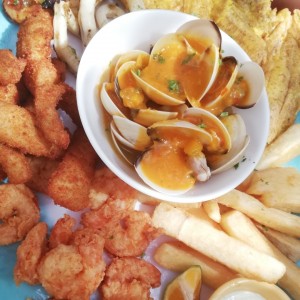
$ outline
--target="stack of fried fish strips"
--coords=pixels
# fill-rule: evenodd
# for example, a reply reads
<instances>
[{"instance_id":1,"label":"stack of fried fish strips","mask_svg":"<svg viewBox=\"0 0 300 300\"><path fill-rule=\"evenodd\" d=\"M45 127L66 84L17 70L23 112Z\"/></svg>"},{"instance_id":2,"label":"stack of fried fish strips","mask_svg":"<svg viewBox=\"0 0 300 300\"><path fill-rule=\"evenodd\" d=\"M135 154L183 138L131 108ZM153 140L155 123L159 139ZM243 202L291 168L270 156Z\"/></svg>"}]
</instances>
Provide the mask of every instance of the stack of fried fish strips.
<instances>
[{"instance_id":1,"label":"stack of fried fish strips","mask_svg":"<svg viewBox=\"0 0 300 300\"><path fill-rule=\"evenodd\" d=\"M240 44L243 49L247 52L251 59L261 65L265 73L266 87L268 95L270 108L270 127L266 152L259 168L278 165L278 154L274 159L273 143L279 144L281 153L287 160L300 154L299 138L294 138L300 134L300 126L293 124L300 108L300 74L299 70L300 54L300 10L289 11L287 8L279 11L271 7L271 0L255 0L251 1L239 0L205 0L201 1L197 0L166 1L145 0L145 7L150 8L163 8L185 12L199 17L212 19L224 31ZM292 153L284 153L288 147ZM273 154L271 160L269 151Z\"/></svg>"}]
</instances>

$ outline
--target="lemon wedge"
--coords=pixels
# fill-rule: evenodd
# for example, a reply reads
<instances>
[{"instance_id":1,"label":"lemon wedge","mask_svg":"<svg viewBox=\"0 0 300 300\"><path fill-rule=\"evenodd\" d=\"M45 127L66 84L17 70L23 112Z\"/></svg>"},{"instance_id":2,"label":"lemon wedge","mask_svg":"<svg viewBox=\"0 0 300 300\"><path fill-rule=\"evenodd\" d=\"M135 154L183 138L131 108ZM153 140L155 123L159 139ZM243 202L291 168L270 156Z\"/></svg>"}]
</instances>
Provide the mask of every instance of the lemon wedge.
<instances>
[{"instance_id":1,"label":"lemon wedge","mask_svg":"<svg viewBox=\"0 0 300 300\"><path fill-rule=\"evenodd\" d=\"M168 285L165 291L163 300L199 300L200 296L200 292L202 280L201 275L201 270L200 266L192 266L184 272L178 276L171 282Z\"/></svg>"}]
</instances>

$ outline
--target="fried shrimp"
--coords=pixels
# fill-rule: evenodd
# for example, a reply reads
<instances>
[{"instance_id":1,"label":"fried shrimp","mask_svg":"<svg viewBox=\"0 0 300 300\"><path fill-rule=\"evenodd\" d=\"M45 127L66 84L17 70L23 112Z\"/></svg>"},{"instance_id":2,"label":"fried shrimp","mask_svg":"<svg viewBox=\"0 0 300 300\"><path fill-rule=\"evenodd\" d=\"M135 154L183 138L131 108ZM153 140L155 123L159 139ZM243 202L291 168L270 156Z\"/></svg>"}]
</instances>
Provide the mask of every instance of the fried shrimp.
<instances>
[{"instance_id":1,"label":"fried shrimp","mask_svg":"<svg viewBox=\"0 0 300 300\"><path fill-rule=\"evenodd\" d=\"M65 213L64 217L59 219L56 223L52 229L49 239L49 248L52 249L56 247L60 244L69 244L70 241L73 233L72 229L74 228L75 224L75 219L66 214Z\"/></svg>"},{"instance_id":2,"label":"fried shrimp","mask_svg":"<svg viewBox=\"0 0 300 300\"><path fill-rule=\"evenodd\" d=\"M22 240L34 225L38 223L40 217L40 213L36 197L34 195L29 188L22 184L17 185L9 184L0 185L0 219L2 222L0 225L0 245L6 245Z\"/></svg>"},{"instance_id":3,"label":"fried shrimp","mask_svg":"<svg viewBox=\"0 0 300 300\"><path fill-rule=\"evenodd\" d=\"M137 256L142 255L148 246L151 241L160 235L160 231L152 226L151 222L151 218L148 213L141 211L131 211L122 219L118 223L111 227L109 229L106 235L109 235L105 242L105 247L107 251L116 256L120 257L133 256Z\"/></svg>"},{"instance_id":4,"label":"fried shrimp","mask_svg":"<svg viewBox=\"0 0 300 300\"><path fill-rule=\"evenodd\" d=\"M100 235L96 230L85 228L74 232L68 245L63 244L59 244L48 252L43 257L38 267L39 280L48 293L56 299L73 300L89 300L91 295L98 287L104 276L105 264L102 258L104 241Z\"/></svg>"},{"instance_id":5,"label":"fried shrimp","mask_svg":"<svg viewBox=\"0 0 300 300\"><path fill-rule=\"evenodd\" d=\"M16 184L25 183L31 179L32 174L29 162L27 158L24 154L19 151L12 148L8 147L1 143L0 144L0 164L2 168L7 175L9 182Z\"/></svg>"},{"instance_id":6,"label":"fried shrimp","mask_svg":"<svg viewBox=\"0 0 300 300\"><path fill-rule=\"evenodd\" d=\"M125 299L136 300L143 300L152 299L150 296L150 287L154 288L160 286L160 271L153 265L141 259L133 257L126 258L114 258L109 266L108 265L103 283L100 288L103 300L121 300Z\"/></svg>"},{"instance_id":7,"label":"fried shrimp","mask_svg":"<svg viewBox=\"0 0 300 300\"><path fill-rule=\"evenodd\" d=\"M133 208L134 200L124 200L109 198L99 209L90 211L83 214L81 221L84 226L99 229L102 235L105 239L105 249L115 256L123 257L128 256L138 256L142 254L148 246L150 242L160 234L160 231L152 226L151 219L148 213L140 211L134 211Z\"/></svg>"},{"instance_id":8,"label":"fried shrimp","mask_svg":"<svg viewBox=\"0 0 300 300\"><path fill-rule=\"evenodd\" d=\"M135 199L137 194L137 191L128 185L119 178L106 166L102 166L102 167L96 170L92 182L89 197L91 203L91 207L94 209L98 208L102 203L109 198L120 199L128 199L129 201Z\"/></svg>"},{"instance_id":9,"label":"fried shrimp","mask_svg":"<svg viewBox=\"0 0 300 300\"><path fill-rule=\"evenodd\" d=\"M46 251L47 239L46 241L47 229L47 223L41 222L34 226L28 233L26 237L19 246L17 250L17 259L16 264L14 270L14 279L17 285L22 282L26 282L32 285L39 283L37 272L37 267L42 257Z\"/></svg>"}]
</instances>

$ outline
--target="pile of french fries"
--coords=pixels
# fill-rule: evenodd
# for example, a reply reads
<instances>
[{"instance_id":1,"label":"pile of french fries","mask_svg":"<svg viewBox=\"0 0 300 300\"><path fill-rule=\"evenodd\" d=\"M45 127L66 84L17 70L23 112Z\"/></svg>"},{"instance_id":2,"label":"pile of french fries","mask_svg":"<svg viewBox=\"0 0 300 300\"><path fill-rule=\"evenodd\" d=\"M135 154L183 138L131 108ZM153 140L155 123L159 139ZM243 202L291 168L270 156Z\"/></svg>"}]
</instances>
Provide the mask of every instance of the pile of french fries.
<instances>
[{"instance_id":1,"label":"pile of french fries","mask_svg":"<svg viewBox=\"0 0 300 300\"><path fill-rule=\"evenodd\" d=\"M219 198L205 202L197 207L179 206L175 204L161 203L155 208L153 216L154 225L164 230L165 234L176 239L175 241L163 243L155 250L154 258L158 264L172 271L181 272L193 265L200 265L202 270L203 282L208 286L215 289L232 278L243 277L277 284L283 289L294 299L300 299L300 268L295 264L300 258L300 216L293 213L299 213L300 205L300 174L295 168L283 168L277 167L255 172L241 186Z\"/></svg>"}]
</instances>

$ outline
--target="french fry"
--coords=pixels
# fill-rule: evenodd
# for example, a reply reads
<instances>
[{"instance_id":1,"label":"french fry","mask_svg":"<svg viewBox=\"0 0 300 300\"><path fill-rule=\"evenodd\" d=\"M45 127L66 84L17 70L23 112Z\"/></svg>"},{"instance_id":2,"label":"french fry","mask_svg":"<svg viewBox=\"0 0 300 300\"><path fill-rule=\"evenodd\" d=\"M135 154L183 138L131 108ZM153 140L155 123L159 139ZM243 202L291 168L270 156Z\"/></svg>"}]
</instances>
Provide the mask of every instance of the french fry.
<instances>
[{"instance_id":1,"label":"french fry","mask_svg":"<svg viewBox=\"0 0 300 300\"><path fill-rule=\"evenodd\" d=\"M211 259L199 252L193 249L178 241L173 241L171 242L166 242L160 245L155 251L154 255L154 259L158 264L167 269L172 271L179 272L183 272L188 268L194 265L198 265L201 267L203 279L203 283L212 288L215 289L217 288L226 282L237 277L239 275L225 266Z\"/></svg>"},{"instance_id":2,"label":"french fry","mask_svg":"<svg viewBox=\"0 0 300 300\"><path fill-rule=\"evenodd\" d=\"M235 271L245 277L265 281L271 283L277 282L285 273L285 266L276 259L270 256L256 250L244 243L236 239L229 236L225 232L215 228L205 220L196 217L180 209L173 207L166 203L161 203L155 208L153 216L153 225L163 229L166 234L177 239L192 248Z\"/></svg>"},{"instance_id":3,"label":"french fry","mask_svg":"<svg viewBox=\"0 0 300 300\"><path fill-rule=\"evenodd\" d=\"M264 204L269 207L280 209L285 211L290 212L300 213L300 173L294 168L287 168L289 167L282 168L278 167L276 168L270 168L263 170L254 172L252 177L250 186L246 189L246 193L254 196L260 200Z\"/></svg>"},{"instance_id":4,"label":"french fry","mask_svg":"<svg viewBox=\"0 0 300 300\"><path fill-rule=\"evenodd\" d=\"M276 248L256 227L252 221L246 216L242 213L238 211L232 211L222 215L221 225L225 231L231 236L240 240L246 243L252 247L267 254L272 256L282 262L286 267L286 272L282 278L278 280L278 285L284 289L295 299L300 299L300 269L289 259Z\"/></svg>"},{"instance_id":5,"label":"french fry","mask_svg":"<svg viewBox=\"0 0 300 300\"><path fill-rule=\"evenodd\" d=\"M276 247L284 254L290 259L295 262L299 261L300 259L300 240L296 238L287 235L267 227L263 226L259 224L255 224L259 229Z\"/></svg>"},{"instance_id":6,"label":"french fry","mask_svg":"<svg viewBox=\"0 0 300 300\"><path fill-rule=\"evenodd\" d=\"M209 217L216 222L219 223L221 219L221 215L219 205L216 201L211 200L209 201L204 201L202 205L204 210Z\"/></svg>"},{"instance_id":7,"label":"french fry","mask_svg":"<svg viewBox=\"0 0 300 300\"><path fill-rule=\"evenodd\" d=\"M290 127L275 140L271 144L267 146L256 168L258 170L266 169L270 167L281 166L285 163L294 158L300 155L300 124L295 124Z\"/></svg>"},{"instance_id":8,"label":"french fry","mask_svg":"<svg viewBox=\"0 0 300 300\"><path fill-rule=\"evenodd\" d=\"M240 211L244 213L248 216L261 224L279 231L295 237L300 237L300 217L274 208L269 208L252 196L237 190L234 190L216 199L220 203L224 205L235 209Z\"/></svg>"}]
</instances>

